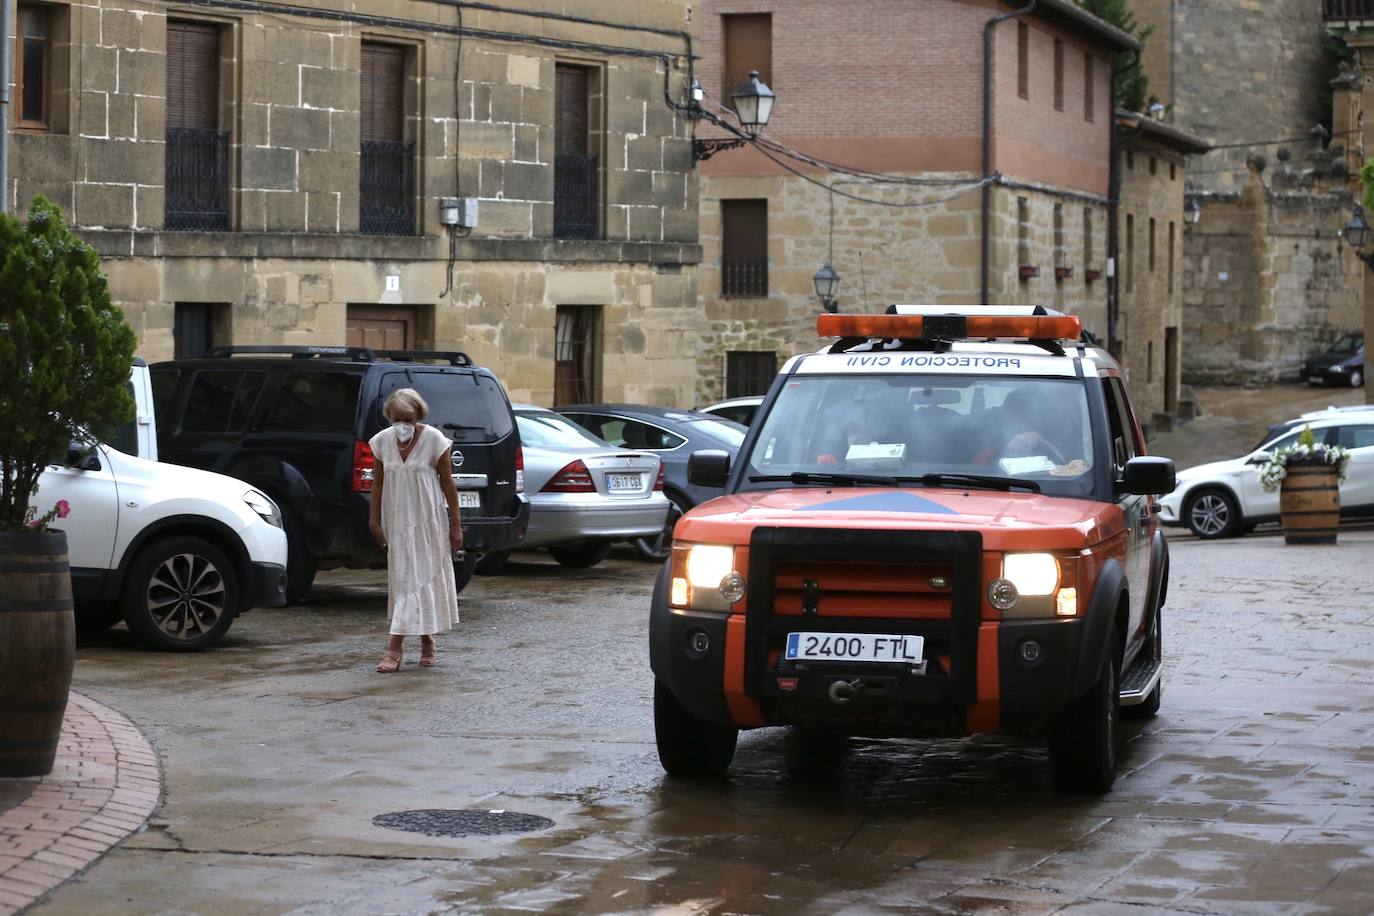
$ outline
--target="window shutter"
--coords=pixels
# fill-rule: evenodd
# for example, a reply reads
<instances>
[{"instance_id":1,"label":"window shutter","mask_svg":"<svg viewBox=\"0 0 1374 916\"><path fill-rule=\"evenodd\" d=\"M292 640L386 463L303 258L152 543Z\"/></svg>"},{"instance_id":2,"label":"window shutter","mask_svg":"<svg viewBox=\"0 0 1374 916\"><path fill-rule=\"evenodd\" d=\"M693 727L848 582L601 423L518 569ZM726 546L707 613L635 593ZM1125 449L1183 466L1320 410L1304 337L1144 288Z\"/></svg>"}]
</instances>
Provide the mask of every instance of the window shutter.
<instances>
[{"instance_id":1,"label":"window shutter","mask_svg":"<svg viewBox=\"0 0 1374 916\"><path fill-rule=\"evenodd\" d=\"M169 128L217 129L219 125L218 73L219 69L219 30L217 26L169 19L167 26L167 84L166 123Z\"/></svg>"},{"instance_id":2,"label":"window shutter","mask_svg":"<svg viewBox=\"0 0 1374 916\"><path fill-rule=\"evenodd\" d=\"M405 49L397 46L363 43L361 77L361 139L400 142L404 141L404 81Z\"/></svg>"},{"instance_id":3,"label":"window shutter","mask_svg":"<svg viewBox=\"0 0 1374 916\"><path fill-rule=\"evenodd\" d=\"M721 102L730 106L730 94L748 78L750 70L758 70L760 80L771 88L775 89L771 72L771 14L736 14L722 16L722 23L725 51L725 67L720 88Z\"/></svg>"},{"instance_id":4,"label":"window shutter","mask_svg":"<svg viewBox=\"0 0 1374 916\"><path fill-rule=\"evenodd\" d=\"M587 68L564 65L556 65L555 119L555 154L584 156L588 154L589 120L589 89Z\"/></svg>"}]
</instances>

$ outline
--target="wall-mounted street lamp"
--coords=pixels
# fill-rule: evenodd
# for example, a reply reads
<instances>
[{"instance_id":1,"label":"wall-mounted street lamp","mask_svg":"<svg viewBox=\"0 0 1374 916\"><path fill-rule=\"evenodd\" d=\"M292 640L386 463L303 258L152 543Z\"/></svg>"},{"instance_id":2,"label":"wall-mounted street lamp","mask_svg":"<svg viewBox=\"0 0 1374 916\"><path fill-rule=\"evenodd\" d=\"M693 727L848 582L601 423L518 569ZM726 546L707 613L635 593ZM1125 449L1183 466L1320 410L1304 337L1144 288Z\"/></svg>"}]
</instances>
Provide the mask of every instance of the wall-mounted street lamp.
<instances>
[{"instance_id":1,"label":"wall-mounted street lamp","mask_svg":"<svg viewBox=\"0 0 1374 916\"><path fill-rule=\"evenodd\" d=\"M837 311L836 301L840 278L828 261L814 274L813 281L816 294L824 311L833 313Z\"/></svg>"},{"instance_id":2,"label":"wall-mounted street lamp","mask_svg":"<svg viewBox=\"0 0 1374 916\"><path fill-rule=\"evenodd\" d=\"M1189 198L1185 201L1184 210L1184 218L1186 223L1195 225L1200 221L1201 211L1200 203L1194 198Z\"/></svg>"},{"instance_id":3,"label":"wall-mounted street lamp","mask_svg":"<svg viewBox=\"0 0 1374 916\"><path fill-rule=\"evenodd\" d=\"M1374 231L1364 219L1362 206L1356 203L1352 219L1343 227L1342 234L1357 257L1369 264L1374 264Z\"/></svg>"},{"instance_id":4,"label":"wall-mounted street lamp","mask_svg":"<svg viewBox=\"0 0 1374 916\"><path fill-rule=\"evenodd\" d=\"M740 122L740 129L701 108L699 95L700 87L697 83L692 88L693 107L692 116L699 119L704 118L734 134L733 138L697 139L693 141L693 161L703 161L724 150L742 147L748 141L753 140L769 121L775 100L775 93L759 79L759 71L751 70L748 79L731 94L735 112Z\"/></svg>"}]
</instances>

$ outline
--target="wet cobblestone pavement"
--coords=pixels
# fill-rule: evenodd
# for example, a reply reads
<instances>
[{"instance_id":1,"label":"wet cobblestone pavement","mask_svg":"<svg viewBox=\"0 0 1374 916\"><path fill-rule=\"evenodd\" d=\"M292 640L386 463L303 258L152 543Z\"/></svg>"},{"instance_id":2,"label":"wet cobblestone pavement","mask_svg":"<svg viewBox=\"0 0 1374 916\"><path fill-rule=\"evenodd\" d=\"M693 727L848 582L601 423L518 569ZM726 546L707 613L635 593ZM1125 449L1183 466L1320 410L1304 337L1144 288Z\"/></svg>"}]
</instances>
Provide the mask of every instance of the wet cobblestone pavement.
<instances>
[{"instance_id":1,"label":"wet cobblestone pavement","mask_svg":"<svg viewBox=\"0 0 1374 916\"><path fill-rule=\"evenodd\" d=\"M728 783L713 787L665 781L653 748L644 607L654 569L622 558L579 574L534 556L465 592L461 627L442 642L439 668L417 669L414 648L397 676L372 673L384 639L384 580L379 573L330 573L312 605L251 614L237 623L223 649L202 655L158 655L135 650L122 628L82 640L75 686L137 721L163 757L167 795L149 827L32 910L41 914L129 913L726 912L763 913L978 912L1374 912L1374 603L1357 575L1374 560L1374 531L1351 531L1333 548L1285 547L1280 536L1177 544L1166 622L1166 688L1159 718L1130 728L1117 789L1099 800L1054 795L1043 749L998 738L951 742L858 741L825 747L803 746L780 729L745 734ZM375 826L377 814L426 808L483 809L548 816L554 827L528 834L435 838Z\"/></svg>"}]
</instances>

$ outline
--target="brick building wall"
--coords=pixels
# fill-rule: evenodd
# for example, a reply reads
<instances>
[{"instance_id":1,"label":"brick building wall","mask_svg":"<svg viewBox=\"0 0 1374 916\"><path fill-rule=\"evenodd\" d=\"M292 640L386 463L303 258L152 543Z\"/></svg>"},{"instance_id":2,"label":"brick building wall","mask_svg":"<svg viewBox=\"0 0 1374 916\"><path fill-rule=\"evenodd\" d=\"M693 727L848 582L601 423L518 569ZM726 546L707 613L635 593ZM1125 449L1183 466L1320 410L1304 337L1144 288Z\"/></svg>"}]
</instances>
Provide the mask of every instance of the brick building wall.
<instances>
[{"instance_id":1,"label":"brick building wall","mask_svg":"<svg viewBox=\"0 0 1374 916\"><path fill-rule=\"evenodd\" d=\"M829 258L841 278L840 311L879 311L891 302L972 303L980 301L981 191L967 187L981 178L983 25L1007 5L959 0L869 0L797 0L784 4L744 0L710 0L699 8L702 60L697 71L710 94L722 98L722 15L768 12L772 18L771 84L779 98L767 133L797 150L855 167L919 179L949 179L945 186L878 185L797 165L812 181L788 173L752 149L732 150L702 163L700 291L707 316L697 393L703 402L721 396L730 388L726 369L730 352L775 352L779 360L816 347L813 274ZM1004 22L995 30L993 136L993 165L1007 180L991 192L989 300L995 302L1042 304L1077 314L1105 340L1107 280L1086 275L1106 268L1111 45L1058 19L1027 17L1029 98L1018 96L1018 21ZM722 199L767 201L768 292L762 295L728 295L722 279ZM1064 47L1063 110L1054 107L1054 41ZM865 198L922 206L892 207L835 196L832 247L831 194L816 181ZM1084 53L1094 54L1091 122L1085 117ZM1084 247L1084 220L1092 225L1092 256ZM1056 244L1055 207L1059 207L1063 226ZM1038 275L1021 278L1021 266L1038 268Z\"/></svg>"},{"instance_id":2,"label":"brick building wall","mask_svg":"<svg viewBox=\"0 0 1374 916\"><path fill-rule=\"evenodd\" d=\"M508 0L508 12L468 12L460 59L456 8L427 0L366 0L347 7L312 5L313 16L250 12L210 0L182 9L130 0L49 5L58 34L52 124L46 132L17 130L12 137L10 200L22 211L36 193L51 197L103 256L114 295L138 333L140 352L152 360L172 356L177 302L221 304L215 343L344 343L350 307L405 308L417 315L413 344L464 349L500 374L514 396L546 403L553 397L555 314L559 305L600 306L601 395L686 404L694 389L694 362L679 338L700 321L691 266L698 260L697 193L688 122L664 102L665 71L681 96L690 5L682 0ZM165 225L168 17L215 25L220 29L220 126L228 131L228 231L169 231ZM364 40L405 49L405 138L414 144L413 233L395 237L360 233L360 66ZM555 239L554 88L557 64L585 66L595 89L589 103L597 174L593 240ZM439 223L438 200L450 196L479 197L480 225L455 237ZM663 30L666 34L522 15L518 11L549 12Z\"/></svg>"}]
</instances>

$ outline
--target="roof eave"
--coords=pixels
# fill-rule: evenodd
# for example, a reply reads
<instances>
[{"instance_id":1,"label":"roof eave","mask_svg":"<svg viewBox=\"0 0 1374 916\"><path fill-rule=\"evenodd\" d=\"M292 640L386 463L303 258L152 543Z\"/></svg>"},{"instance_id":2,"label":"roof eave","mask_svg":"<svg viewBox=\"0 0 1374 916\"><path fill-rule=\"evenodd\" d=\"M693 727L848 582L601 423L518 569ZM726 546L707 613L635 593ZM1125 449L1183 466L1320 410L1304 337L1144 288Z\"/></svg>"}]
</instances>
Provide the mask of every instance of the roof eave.
<instances>
[{"instance_id":1,"label":"roof eave","mask_svg":"<svg viewBox=\"0 0 1374 916\"><path fill-rule=\"evenodd\" d=\"M1116 125L1139 131L1141 135L1156 143L1189 155L1203 155L1212 149L1210 142L1196 135L1167 124L1152 119L1141 113L1118 108L1116 112Z\"/></svg>"},{"instance_id":2,"label":"roof eave","mask_svg":"<svg viewBox=\"0 0 1374 916\"><path fill-rule=\"evenodd\" d=\"M1039 0L1037 11L1066 19L1085 31L1091 33L1118 51L1140 51L1143 47L1142 43L1130 34L1087 11L1072 0Z\"/></svg>"}]
</instances>

